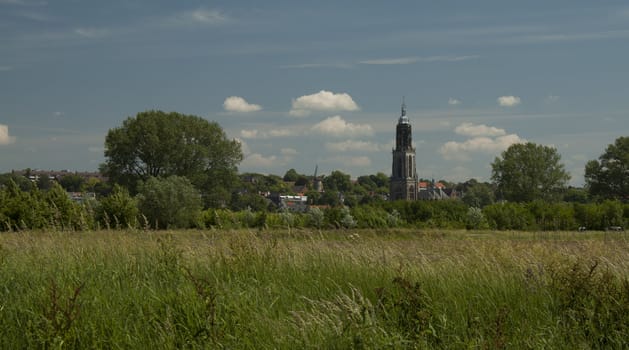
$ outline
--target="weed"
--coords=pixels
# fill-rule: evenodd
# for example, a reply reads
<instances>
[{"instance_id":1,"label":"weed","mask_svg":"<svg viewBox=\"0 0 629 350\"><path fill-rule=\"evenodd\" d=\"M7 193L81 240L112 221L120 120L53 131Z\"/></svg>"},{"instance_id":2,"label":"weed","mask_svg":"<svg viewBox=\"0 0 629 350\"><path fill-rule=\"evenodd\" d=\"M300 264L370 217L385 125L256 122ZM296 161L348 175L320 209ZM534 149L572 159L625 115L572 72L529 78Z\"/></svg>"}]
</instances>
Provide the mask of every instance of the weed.
<instances>
[{"instance_id":1,"label":"weed","mask_svg":"<svg viewBox=\"0 0 629 350\"><path fill-rule=\"evenodd\" d=\"M42 345L59 345L71 343L73 336L71 331L77 320L80 314L81 304L78 299L84 287L85 283L80 283L72 289L71 293L68 297L64 298L60 289L55 281L51 279L48 289L48 298L45 304L42 308L41 319L37 324L30 323L31 331Z\"/></svg>"},{"instance_id":2,"label":"weed","mask_svg":"<svg viewBox=\"0 0 629 350\"><path fill-rule=\"evenodd\" d=\"M379 288L375 291L378 297L378 312L386 321L415 341L426 341L432 344L439 344L439 337L433 325L433 313L431 309L431 301L419 282L413 283L406 278L397 276L393 280L393 288L388 289L384 288Z\"/></svg>"},{"instance_id":3,"label":"weed","mask_svg":"<svg viewBox=\"0 0 629 350\"><path fill-rule=\"evenodd\" d=\"M196 294L203 304L204 308L204 314L205 318L203 324L193 335L195 339L201 339L201 340L209 338L210 340L215 341L221 338L222 334L218 325L217 316L217 297L218 295L213 284L207 279L194 276L190 269L186 267L182 267L189 282L193 284Z\"/></svg>"},{"instance_id":4,"label":"weed","mask_svg":"<svg viewBox=\"0 0 629 350\"><path fill-rule=\"evenodd\" d=\"M570 341L578 344L584 343L593 348L620 348L629 337L629 281L613 274L608 267L601 267L600 261L594 260L589 262L578 261L567 267L552 267L550 287L556 301L559 315L567 337Z\"/></svg>"}]
</instances>

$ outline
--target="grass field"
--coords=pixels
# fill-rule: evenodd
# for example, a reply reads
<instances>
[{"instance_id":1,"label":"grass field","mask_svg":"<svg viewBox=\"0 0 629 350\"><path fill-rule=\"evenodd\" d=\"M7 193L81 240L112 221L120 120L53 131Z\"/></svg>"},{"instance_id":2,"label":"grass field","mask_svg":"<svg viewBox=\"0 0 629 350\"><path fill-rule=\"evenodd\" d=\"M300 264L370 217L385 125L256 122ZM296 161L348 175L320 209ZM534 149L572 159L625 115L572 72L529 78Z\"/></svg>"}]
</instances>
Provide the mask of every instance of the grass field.
<instances>
[{"instance_id":1,"label":"grass field","mask_svg":"<svg viewBox=\"0 0 629 350\"><path fill-rule=\"evenodd\" d=\"M629 330L629 238L626 233L543 233L392 230L380 231L170 231L28 232L0 234L0 348L141 348L330 349L422 348L463 349L549 349L628 348Z\"/></svg>"}]
</instances>

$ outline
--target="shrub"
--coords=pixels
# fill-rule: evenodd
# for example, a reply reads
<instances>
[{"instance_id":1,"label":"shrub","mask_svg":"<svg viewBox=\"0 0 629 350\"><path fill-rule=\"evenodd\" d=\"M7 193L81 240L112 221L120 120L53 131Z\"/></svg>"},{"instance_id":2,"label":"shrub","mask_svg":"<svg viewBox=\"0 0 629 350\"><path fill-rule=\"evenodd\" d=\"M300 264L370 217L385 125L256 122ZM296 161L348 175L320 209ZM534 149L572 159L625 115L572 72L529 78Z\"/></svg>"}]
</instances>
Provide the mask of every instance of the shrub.
<instances>
[{"instance_id":1,"label":"shrub","mask_svg":"<svg viewBox=\"0 0 629 350\"><path fill-rule=\"evenodd\" d=\"M137 226L139 212L136 199L130 196L129 192L124 188L118 185L115 185L112 193L108 196L100 200L100 204L96 210L98 221L107 228L132 228Z\"/></svg>"},{"instance_id":2,"label":"shrub","mask_svg":"<svg viewBox=\"0 0 629 350\"><path fill-rule=\"evenodd\" d=\"M166 178L151 178L146 181L141 183L138 187L139 191L138 198L140 211L154 228L190 228L198 225L198 220L202 206L200 194L186 177L171 176Z\"/></svg>"}]
</instances>

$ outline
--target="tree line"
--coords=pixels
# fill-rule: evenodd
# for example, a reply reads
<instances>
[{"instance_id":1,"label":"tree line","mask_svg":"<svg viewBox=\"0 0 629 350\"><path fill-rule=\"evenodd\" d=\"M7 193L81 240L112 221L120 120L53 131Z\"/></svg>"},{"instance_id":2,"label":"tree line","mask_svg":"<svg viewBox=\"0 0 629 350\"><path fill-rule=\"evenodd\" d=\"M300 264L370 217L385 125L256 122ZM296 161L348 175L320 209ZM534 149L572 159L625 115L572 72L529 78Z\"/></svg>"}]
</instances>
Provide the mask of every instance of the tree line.
<instances>
[{"instance_id":1,"label":"tree line","mask_svg":"<svg viewBox=\"0 0 629 350\"><path fill-rule=\"evenodd\" d=\"M626 226L629 216L629 137L620 137L610 144L599 158L588 162L585 169L585 188L568 188L569 177L555 148L529 143L512 145L492 162L491 182L468 181L456 184L440 181L460 196L456 199L442 201L388 202L389 177L382 173L360 176L353 182L349 175L337 170L326 176L304 175L290 168L283 176L250 173L238 174L237 167L243 157L239 142L229 139L218 124L199 117L159 111L146 111L126 119L121 126L110 130L105 139L105 162L99 170L110 180L104 183L69 175L56 182L43 177L34 184L25 177L12 174L0 174L0 230L36 229L155 228L178 228L211 227L223 228L256 227L261 229L275 227L349 228L354 227L419 227L518 230L571 230L580 227L603 229L614 226ZM267 193L291 194L298 190L307 194L311 209L303 214L282 209L260 195ZM96 201L73 202L64 191L97 191L98 197ZM314 181L322 181L325 192L319 192L314 187Z\"/></svg>"}]
</instances>

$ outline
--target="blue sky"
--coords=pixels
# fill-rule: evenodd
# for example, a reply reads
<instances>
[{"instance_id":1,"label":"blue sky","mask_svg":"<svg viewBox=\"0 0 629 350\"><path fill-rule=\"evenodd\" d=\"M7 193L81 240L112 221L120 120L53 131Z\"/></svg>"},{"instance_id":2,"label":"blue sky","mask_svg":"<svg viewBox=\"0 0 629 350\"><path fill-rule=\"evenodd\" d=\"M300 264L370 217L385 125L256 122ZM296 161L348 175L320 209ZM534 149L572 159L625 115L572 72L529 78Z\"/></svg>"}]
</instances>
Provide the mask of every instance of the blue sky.
<instances>
[{"instance_id":1,"label":"blue sky","mask_svg":"<svg viewBox=\"0 0 629 350\"><path fill-rule=\"evenodd\" d=\"M625 1L299 1L154 1L0 0L0 173L27 167L41 169L95 170L103 160L103 145L106 132L142 110L158 109L196 115L218 122L230 137L241 140L245 156L239 170L283 175L289 168L311 175L317 163L321 174L338 169L356 176L391 171L391 151L401 100L404 95L417 151L417 170L420 177L462 181L472 178L489 181L492 160L512 143L528 141L556 147L575 185L582 185L584 163L599 156L617 137L629 135L629 7Z\"/></svg>"}]
</instances>

